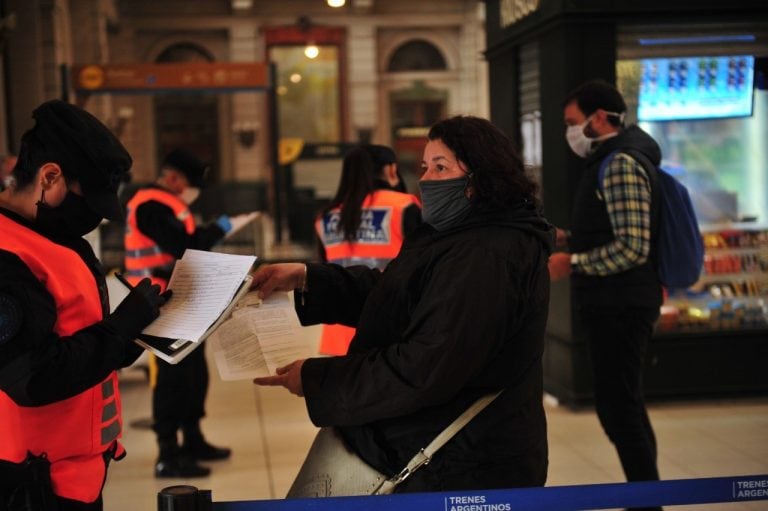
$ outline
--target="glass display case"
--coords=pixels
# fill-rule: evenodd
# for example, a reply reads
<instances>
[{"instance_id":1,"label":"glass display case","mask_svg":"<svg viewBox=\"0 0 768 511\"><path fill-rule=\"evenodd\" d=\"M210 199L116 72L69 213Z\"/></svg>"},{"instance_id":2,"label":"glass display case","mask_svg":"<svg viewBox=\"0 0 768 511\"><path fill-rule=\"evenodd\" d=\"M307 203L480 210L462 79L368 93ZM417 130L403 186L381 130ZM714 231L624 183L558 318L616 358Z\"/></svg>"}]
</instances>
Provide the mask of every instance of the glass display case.
<instances>
[{"instance_id":1,"label":"glass display case","mask_svg":"<svg viewBox=\"0 0 768 511\"><path fill-rule=\"evenodd\" d=\"M637 121L643 101L649 103L648 68L663 64L668 67L684 62L713 62L722 64L724 71L713 75L713 90L735 95L735 89L728 80L728 63L737 60L732 56L705 56L695 58L622 60L617 63L617 82L628 103L628 123L636 122L659 143L662 153L662 166L688 188L705 243L705 261L701 279L687 290L670 290L666 295L656 335L693 334L742 331L768 331L768 153L765 142L768 136L768 94L763 85L752 87L753 73L739 89L739 98L749 98L750 106L730 115L702 107L702 87L708 86L700 74L690 74L684 87L673 88L669 79L664 81L665 90L679 108L663 110L666 114L655 121ZM723 98L707 98L706 106L719 105ZM753 56L739 56L751 62Z\"/></svg>"}]
</instances>

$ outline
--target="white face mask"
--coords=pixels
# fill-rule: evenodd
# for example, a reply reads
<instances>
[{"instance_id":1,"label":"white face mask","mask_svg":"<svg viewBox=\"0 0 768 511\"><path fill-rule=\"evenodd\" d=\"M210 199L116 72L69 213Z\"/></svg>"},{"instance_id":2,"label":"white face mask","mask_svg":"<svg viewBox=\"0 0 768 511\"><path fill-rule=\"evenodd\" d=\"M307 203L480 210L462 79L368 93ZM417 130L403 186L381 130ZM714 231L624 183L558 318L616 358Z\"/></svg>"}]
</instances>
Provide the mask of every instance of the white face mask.
<instances>
[{"instance_id":1,"label":"white face mask","mask_svg":"<svg viewBox=\"0 0 768 511\"><path fill-rule=\"evenodd\" d=\"M573 152L580 157L584 158L589 155L593 143L601 141L616 135L616 133L608 133L598 137L594 138L587 137L584 133L585 128L589 123L594 115L593 114L586 118L584 122L578 125L568 126L566 130L566 139ZM624 113L611 112L605 111L606 115L618 117L622 124L624 119Z\"/></svg>"},{"instance_id":2,"label":"white face mask","mask_svg":"<svg viewBox=\"0 0 768 511\"><path fill-rule=\"evenodd\" d=\"M572 151L579 157L584 158L589 154L592 144L595 139L588 137L584 134L584 130L593 116L589 116L583 123L576 125L568 126L566 132L566 139Z\"/></svg>"},{"instance_id":3,"label":"white face mask","mask_svg":"<svg viewBox=\"0 0 768 511\"><path fill-rule=\"evenodd\" d=\"M197 199L200 193L200 189L197 187L187 187L180 193L179 197L183 202L189 206Z\"/></svg>"}]
</instances>

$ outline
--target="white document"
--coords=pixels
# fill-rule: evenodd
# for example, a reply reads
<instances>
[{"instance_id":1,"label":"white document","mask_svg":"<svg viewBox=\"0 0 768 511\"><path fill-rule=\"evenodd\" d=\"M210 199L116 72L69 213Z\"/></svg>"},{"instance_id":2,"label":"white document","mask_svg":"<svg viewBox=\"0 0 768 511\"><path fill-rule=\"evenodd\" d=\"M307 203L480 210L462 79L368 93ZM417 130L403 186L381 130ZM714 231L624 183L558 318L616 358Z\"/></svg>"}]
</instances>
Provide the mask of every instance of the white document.
<instances>
[{"instance_id":1,"label":"white document","mask_svg":"<svg viewBox=\"0 0 768 511\"><path fill-rule=\"evenodd\" d=\"M222 323L210 336L207 342L210 344L219 373L222 380L236 380L263 376L274 375L277 368L299 359L307 358L315 355L314 345L310 347L300 332L301 327L292 302L286 293L276 293L262 302L253 291L241 299L229 319Z\"/></svg>"},{"instance_id":2,"label":"white document","mask_svg":"<svg viewBox=\"0 0 768 511\"><path fill-rule=\"evenodd\" d=\"M169 339L180 339L199 342L206 332L224 312L247 277L256 257L195 250L187 250L181 259L176 262L168 287L173 291L172 297L162 309L158 318L143 330L142 334Z\"/></svg>"},{"instance_id":3,"label":"white document","mask_svg":"<svg viewBox=\"0 0 768 511\"><path fill-rule=\"evenodd\" d=\"M239 232L246 226L250 224L261 217L261 212L251 212L230 217L231 230L226 233L225 239L229 239Z\"/></svg>"}]
</instances>

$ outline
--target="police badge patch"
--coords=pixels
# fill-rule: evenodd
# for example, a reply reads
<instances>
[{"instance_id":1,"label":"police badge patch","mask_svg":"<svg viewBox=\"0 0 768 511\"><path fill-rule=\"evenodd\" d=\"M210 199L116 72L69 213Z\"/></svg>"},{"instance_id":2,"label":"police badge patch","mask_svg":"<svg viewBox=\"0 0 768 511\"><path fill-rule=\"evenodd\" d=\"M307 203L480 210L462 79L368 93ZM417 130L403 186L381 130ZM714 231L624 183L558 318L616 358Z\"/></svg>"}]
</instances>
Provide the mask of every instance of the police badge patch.
<instances>
[{"instance_id":1,"label":"police badge patch","mask_svg":"<svg viewBox=\"0 0 768 511\"><path fill-rule=\"evenodd\" d=\"M5 293L0 293L0 345L15 337L21 327L23 314L20 306L15 298Z\"/></svg>"},{"instance_id":2,"label":"police badge patch","mask_svg":"<svg viewBox=\"0 0 768 511\"><path fill-rule=\"evenodd\" d=\"M355 236L355 242L364 244L383 245L389 244L392 236L391 232L390 219L392 212L392 208L387 206L381 207L371 207L361 209L361 215L360 224ZM328 246L343 243L346 241L340 228L341 215L339 211L333 211L324 215L322 219L323 237L324 244Z\"/></svg>"}]
</instances>

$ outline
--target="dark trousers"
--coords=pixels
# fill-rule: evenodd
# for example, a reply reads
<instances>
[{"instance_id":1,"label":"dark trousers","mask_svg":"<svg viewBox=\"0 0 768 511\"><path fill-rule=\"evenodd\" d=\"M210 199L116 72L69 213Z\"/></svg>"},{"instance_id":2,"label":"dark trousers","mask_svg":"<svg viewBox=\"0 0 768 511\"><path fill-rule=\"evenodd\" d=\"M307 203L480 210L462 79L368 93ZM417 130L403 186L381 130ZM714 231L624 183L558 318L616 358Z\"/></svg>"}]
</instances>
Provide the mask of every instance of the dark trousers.
<instances>
[{"instance_id":1,"label":"dark trousers","mask_svg":"<svg viewBox=\"0 0 768 511\"><path fill-rule=\"evenodd\" d=\"M602 427L617 450L627 481L658 480L656 439L645 407L642 376L645 353L653 331L653 326L659 314L659 308L579 308L576 315L582 335L586 338L590 349L594 387L595 406Z\"/></svg>"},{"instance_id":2,"label":"dark trousers","mask_svg":"<svg viewBox=\"0 0 768 511\"><path fill-rule=\"evenodd\" d=\"M196 428L199 422L205 415L205 401L208 387L209 375L203 344L176 365L169 364L159 359L156 385L153 391L153 427L160 441L176 441L178 429Z\"/></svg>"},{"instance_id":3,"label":"dark trousers","mask_svg":"<svg viewBox=\"0 0 768 511\"><path fill-rule=\"evenodd\" d=\"M12 463L0 459L0 511L103 511L103 501L102 492L110 463L114 456L117 445L116 441L110 449L102 454L105 467L104 476L98 497L94 502L88 503L65 498L54 494L50 474L50 464L45 456L35 456L30 453L24 463Z\"/></svg>"}]
</instances>

